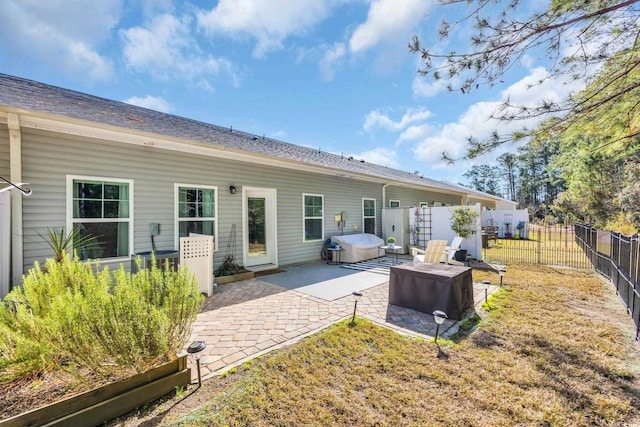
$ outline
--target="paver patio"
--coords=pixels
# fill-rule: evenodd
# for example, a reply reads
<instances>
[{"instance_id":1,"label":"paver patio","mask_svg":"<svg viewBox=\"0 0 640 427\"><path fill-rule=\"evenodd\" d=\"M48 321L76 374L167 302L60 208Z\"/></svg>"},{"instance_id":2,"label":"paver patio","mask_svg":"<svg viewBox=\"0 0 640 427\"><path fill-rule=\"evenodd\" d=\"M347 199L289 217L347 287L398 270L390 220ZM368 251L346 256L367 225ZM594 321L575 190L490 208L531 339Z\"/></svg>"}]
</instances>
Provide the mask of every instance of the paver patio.
<instances>
[{"instance_id":1,"label":"paver patio","mask_svg":"<svg viewBox=\"0 0 640 427\"><path fill-rule=\"evenodd\" d=\"M201 372L203 380L219 374L248 360L303 338L353 314L354 301L351 295L331 301L316 298L295 290L289 290L256 278L217 286L205 302L203 309L193 326L191 341L205 341L206 349L200 353ZM432 315L401 307L388 304L388 282L362 291L363 295L357 305L357 315L384 326L393 328L402 333L419 336L430 337L434 335L436 326ZM484 301L486 288L489 294L496 290L497 286L474 284L475 307ZM455 331L457 322L449 319L441 328L442 336ZM195 379L197 370L191 369Z\"/></svg>"}]
</instances>

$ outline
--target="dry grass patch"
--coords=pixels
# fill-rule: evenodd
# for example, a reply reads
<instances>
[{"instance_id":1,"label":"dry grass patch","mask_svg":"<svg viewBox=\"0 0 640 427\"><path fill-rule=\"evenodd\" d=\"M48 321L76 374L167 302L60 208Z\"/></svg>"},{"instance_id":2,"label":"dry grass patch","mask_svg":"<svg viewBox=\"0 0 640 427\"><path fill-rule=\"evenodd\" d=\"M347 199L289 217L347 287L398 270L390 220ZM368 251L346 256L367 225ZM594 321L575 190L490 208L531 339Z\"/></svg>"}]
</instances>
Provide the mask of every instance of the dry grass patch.
<instances>
[{"instance_id":1,"label":"dry grass patch","mask_svg":"<svg viewBox=\"0 0 640 427\"><path fill-rule=\"evenodd\" d=\"M171 419L171 425L243 425L262 426L285 425L363 425L470 425L477 426L544 425L555 426L620 425L640 422L639 346L631 336L633 326L610 287L593 273L523 266L509 268L506 290L490 302L491 309L475 333L456 342L442 341L444 357L437 357L438 349L432 341L408 338L360 319L355 326L342 322L293 346L264 357L236 374L237 379L196 411ZM496 283L496 273L474 273L474 280L487 278Z\"/></svg>"}]
</instances>

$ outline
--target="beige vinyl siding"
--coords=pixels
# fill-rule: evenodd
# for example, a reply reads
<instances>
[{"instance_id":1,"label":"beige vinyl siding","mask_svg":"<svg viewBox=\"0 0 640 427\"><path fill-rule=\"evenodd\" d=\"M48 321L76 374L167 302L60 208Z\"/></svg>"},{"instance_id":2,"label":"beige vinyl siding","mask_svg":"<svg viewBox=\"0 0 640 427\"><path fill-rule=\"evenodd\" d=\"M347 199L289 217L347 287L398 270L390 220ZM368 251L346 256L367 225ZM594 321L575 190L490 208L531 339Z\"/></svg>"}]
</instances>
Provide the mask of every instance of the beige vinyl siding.
<instances>
[{"instance_id":1,"label":"beige vinyl siding","mask_svg":"<svg viewBox=\"0 0 640 427\"><path fill-rule=\"evenodd\" d=\"M361 197L376 198L377 223L381 225L381 185L342 178L320 175L153 148L27 129L23 129L23 178L33 189L33 196L24 199L24 229L25 269L29 269L35 260L42 261L51 254L41 236L45 234L47 227L64 227L66 223L66 174L133 180L133 192L134 252L150 251L149 223L160 222L160 235L155 237L156 249L177 249L174 233L174 183L218 186L218 222L217 251L213 258L218 266L225 256L231 225L236 224L236 260L242 260L242 186L277 188L278 230L278 259L281 266L320 259L322 242L303 243L302 193L324 194L325 238L340 233L333 216L345 210L348 214L344 232L352 234L354 223L358 226L358 233L363 231ZM237 187L237 194L231 195L227 189L231 183Z\"/></svg>"}]
</instances>

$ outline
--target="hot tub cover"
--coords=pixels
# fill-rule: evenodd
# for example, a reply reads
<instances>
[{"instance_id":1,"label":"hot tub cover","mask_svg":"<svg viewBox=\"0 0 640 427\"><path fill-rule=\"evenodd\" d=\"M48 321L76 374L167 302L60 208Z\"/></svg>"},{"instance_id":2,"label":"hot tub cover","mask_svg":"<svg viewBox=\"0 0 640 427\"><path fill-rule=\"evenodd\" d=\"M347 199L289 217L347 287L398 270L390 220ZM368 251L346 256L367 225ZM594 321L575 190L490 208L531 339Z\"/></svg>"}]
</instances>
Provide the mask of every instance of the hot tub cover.
<instances>
[{"instance_id":1,"label":"hot tub cover","mask_svg":"<svg viewBox=\"0 0 640 427\"><path fill-rule=\"evenodd\" d=\"M396 266L392 266L390 270L389 295L389 303L400 306L431 314L436 310L444 311L450 319L460 319L465 311L473 306L473 288L471 268L442 264L434 264L419 262L414 262Z\"/></svg>"},{"instance_id":2,"label":"hot tub cover","mask_svg":"<svg viewBox=\"0 0 640 427\"><path fill-rule=\"evenodd\" d=\"M340 235L331 237L332 242L336 242L343 250L341 254L341 262L345 262L352 263L374 258L380 256L379 249L380 246L384 245L384 240L372 234L366 233L358 233L360 234Z\"/></svg>"}]
</instances>

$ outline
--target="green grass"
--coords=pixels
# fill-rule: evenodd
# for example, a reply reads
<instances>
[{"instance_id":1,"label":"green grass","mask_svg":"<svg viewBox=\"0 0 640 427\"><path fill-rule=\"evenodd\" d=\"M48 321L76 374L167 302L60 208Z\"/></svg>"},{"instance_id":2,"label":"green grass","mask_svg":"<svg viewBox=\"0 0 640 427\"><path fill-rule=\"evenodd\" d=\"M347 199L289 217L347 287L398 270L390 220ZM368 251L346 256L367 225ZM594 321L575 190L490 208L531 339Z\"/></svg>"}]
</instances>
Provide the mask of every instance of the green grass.
<instances>
[{"instance_id":1,"label":"green grass","mask_svg":"<svg viewBox=\"0 0 640 427\"><path fill-rule=\"evenodd\" d=\"M478 327L452 341L439 340L442 353L432 341L405 337L361 319L353 326L344 321L295 345L266 356L239 370L233 382L197 410L170 421L170 425L290 426L339 425L349 426L392 425L463 425L486 426L535 425L555 426L622 425L640 422L640 382L638 378L638 346L630 335L630 321L611 288L593 273L528 266L510 267L504 290L490 300L491 309ZM497 274L490 272L474 272L474 280L490 279L496 284Z\"/></svg>"},{"instance_id":2,"label":"green grass","mask_svg":"<svg viewBox=\"0 0 640 427\"><path fill-rule=\"evenodd\" d=\"M484 261L491 263L510 264L537 264L557 266L561 265L580 268L590 268L591 266L588 259L578 245L571 239L566 240L504 239L498 239L497 243L490 243L488 248L483 249L482 253Z\"/></svg>"}]
</instances>

